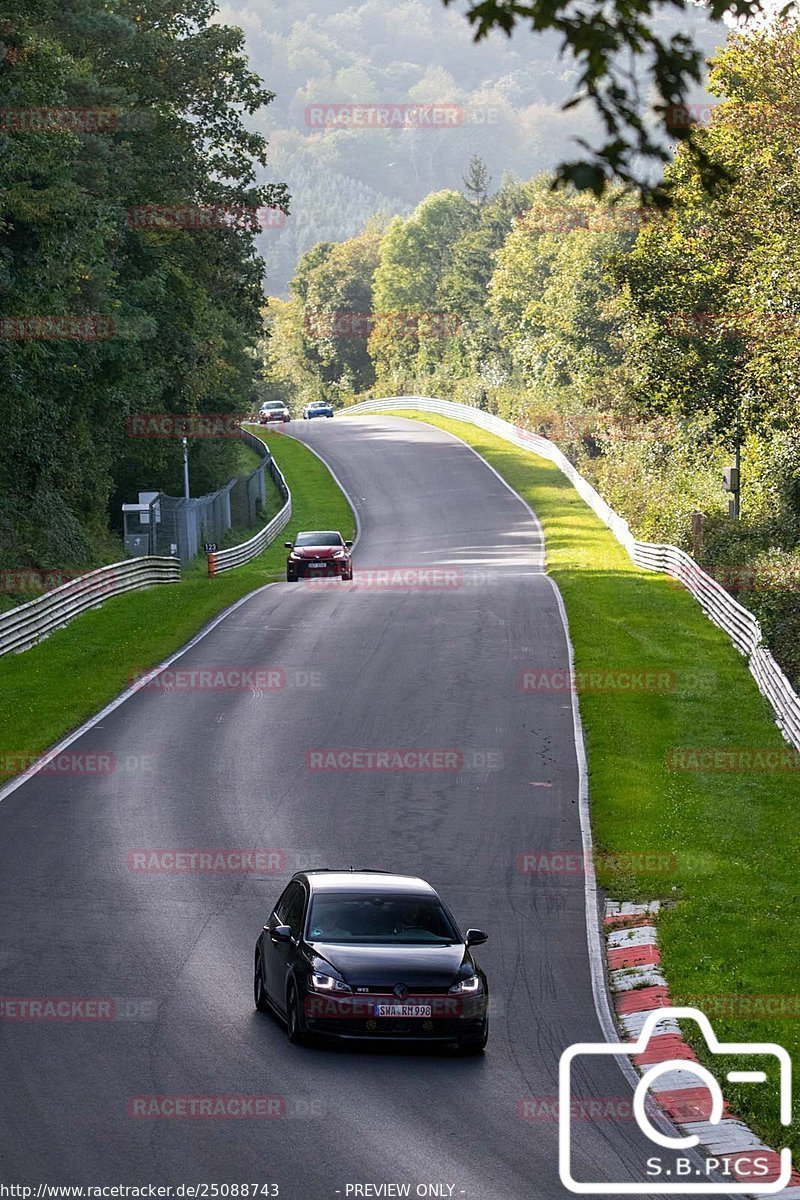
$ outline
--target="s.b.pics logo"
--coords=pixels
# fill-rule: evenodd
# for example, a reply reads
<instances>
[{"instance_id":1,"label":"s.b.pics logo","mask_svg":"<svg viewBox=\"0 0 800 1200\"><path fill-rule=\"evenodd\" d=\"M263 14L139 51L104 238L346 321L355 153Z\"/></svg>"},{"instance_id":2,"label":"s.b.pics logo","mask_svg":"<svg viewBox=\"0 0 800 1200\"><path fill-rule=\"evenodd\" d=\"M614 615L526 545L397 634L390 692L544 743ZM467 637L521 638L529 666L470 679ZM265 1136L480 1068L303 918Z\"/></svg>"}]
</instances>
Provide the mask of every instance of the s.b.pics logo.
<instances>
[{"instance_id":1,"label":"s.b.pics logo","mask_svg":"<svg viewBox=\"0 0 800 1200\"><path fill-rule=\"evenodd\" d=\"M788 1126L791 1120L791 1061L786 1049L774 1043L719 1043L708 1019L698 1008L666 1007L652 1011L644 1021L637 1041L626 1043L576 1043L561 1055L559 1071L559 1171L562 1184L572 1193L591 1195L767 1195L786 1189L792 1178L791 1150L785 1147L777 1153L764 1147L713 1151L708 1157L685 1153L703 1144L725 1144L721 1124L727 1115L720 1080L738 1084L771 1086L778 1091L780 1124ZM573 1116L575 1111L573 1082L604 1056L630 1057L642 1073L631 1101L634 1119L653 1147L642 1180L599 1181L575 1179L572 1165L578 1160L573 1142L578 1135ZM739 1060L733 1070L728 1063L716 1074L699 1063L680 1035L677 1020L695 1020L712 1055ZM655 1102L677 1079L694 1100L675 1120L683 1127L680 1133Z\"/></svg>"}]
</instances>

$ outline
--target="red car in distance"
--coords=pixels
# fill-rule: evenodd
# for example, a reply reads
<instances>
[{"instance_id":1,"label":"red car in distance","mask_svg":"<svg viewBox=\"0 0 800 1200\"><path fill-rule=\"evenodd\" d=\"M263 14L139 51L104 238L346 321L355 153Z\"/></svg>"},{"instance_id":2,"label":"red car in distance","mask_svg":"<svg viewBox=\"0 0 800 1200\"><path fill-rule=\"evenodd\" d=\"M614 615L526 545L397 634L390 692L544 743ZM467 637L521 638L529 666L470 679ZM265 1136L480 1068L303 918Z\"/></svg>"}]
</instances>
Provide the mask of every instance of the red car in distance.
<instances>
[{"instance_id":1,"label":"red car in distance","mask_svg":"<svg viewBox=\"0 0 800 1200\"><path fill-rule=\"evenodd\" d=\"M287 581L296 583L300 578L337 577L343 581L353 580L353 568L350 550L353 542L344 540L339 531L308 531L298 532L293 542L286 542L285 545L290 551L287 561Z\"/></svg>"}]
</instances>

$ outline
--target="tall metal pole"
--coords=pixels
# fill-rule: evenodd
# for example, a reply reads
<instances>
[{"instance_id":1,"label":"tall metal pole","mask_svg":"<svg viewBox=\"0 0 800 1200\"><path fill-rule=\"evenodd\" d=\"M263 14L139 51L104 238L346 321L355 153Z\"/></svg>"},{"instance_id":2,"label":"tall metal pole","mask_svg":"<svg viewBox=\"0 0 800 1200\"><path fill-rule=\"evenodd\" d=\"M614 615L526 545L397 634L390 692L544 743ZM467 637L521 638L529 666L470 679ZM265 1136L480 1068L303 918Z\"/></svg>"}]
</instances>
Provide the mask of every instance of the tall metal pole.
<instances>
[{"instance_id":1,"label":"tall metal pole","mask_svg":"<svg viewBox=\"0 0 800 1200\"><path fill-rule=\"evenodd\" d=\"M740 516L741 475L741 431L740 426L737 430L737 437L735 451L736 483L736 489L734 493L734 518L738 520Z\"/></svg>"},{"instance_id":2,"label":"tall metal pole","mask_svg":"<svg viewBox=\"0 0 800 1200\"><path fill-rule=\"evenodd\" d=\"M184 488L184 497L189 500L190 497L189 469L188 450L188 441L187 437L182 437L183 453Z\"/></svg>"}]
</instances>

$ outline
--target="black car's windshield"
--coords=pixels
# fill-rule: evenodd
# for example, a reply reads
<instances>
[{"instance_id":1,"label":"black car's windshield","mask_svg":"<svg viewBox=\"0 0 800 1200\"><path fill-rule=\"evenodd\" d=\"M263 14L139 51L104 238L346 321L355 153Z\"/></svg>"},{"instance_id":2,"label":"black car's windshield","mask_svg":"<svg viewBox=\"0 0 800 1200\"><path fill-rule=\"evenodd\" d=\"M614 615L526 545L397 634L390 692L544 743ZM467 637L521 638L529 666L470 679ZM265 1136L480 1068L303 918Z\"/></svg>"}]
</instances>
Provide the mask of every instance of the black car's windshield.
<instances>
[{"instance_id":1,"label":"black car's windshield","mask_svg":"<svg viewBox=\"0 0 800 1200\"><path fill-rule=\"evenodd\" d=\"M339 534L335 532L318 532L307 532L298 534L295 543L296 546L339 546L343 543Z\"/></svg>"},{"instance_id":2,"label":"black car's windshield","mask_svg":"<svg viewBox=\"0 0 800 1200\"><path fill-rule=\"evenodd\" d=\"M461 941L461 937L437 897L362 893L320 893L313 898L306 935L310 941L374 944L447 944Z\"/></svg>"}]
</instances>

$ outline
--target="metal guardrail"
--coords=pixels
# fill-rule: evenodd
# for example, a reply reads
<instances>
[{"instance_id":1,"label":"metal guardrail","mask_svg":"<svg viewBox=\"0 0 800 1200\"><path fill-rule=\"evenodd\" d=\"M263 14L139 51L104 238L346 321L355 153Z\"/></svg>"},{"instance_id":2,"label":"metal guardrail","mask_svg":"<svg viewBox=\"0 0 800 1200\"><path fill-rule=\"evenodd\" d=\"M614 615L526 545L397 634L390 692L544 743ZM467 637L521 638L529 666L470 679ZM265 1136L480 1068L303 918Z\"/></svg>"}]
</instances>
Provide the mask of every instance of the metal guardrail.
<instances>
[{"instance_id":1,"label":"metal guardrail","mask_svg":"<svg viewBox=\"0 0 800 1200\"><path fill-rule=\"evenodd\" d=\"M169 557L144 556L105 566L71 580L36 598L0 615L0 656L10 652L26 650L54 630L63 626L85 611L99 607L105 599L133 590L158 584L179 582L181 575L180 560Z\"/></svg>"},{"instance_id":2,"label":"metal guardrail","mask_svg":"<svg viewBox=\"0 0 800 1200\"><path fill-rule=\"evenodd\" d=\"M284 478L273 457L269 455L269 468L270 474L285 502L279 512L251 539L234 547L208 554L208 576L213 577L222 572L242 565L259 555L275 538L289 522L292 512L292 503L291 494ZM270 454L262 440L246 430L242 430L242 435L247 444L263 456Z\"/></svg>"},{"instance_id":3,"label":"metal guardrail","mask_svg":"<svg viewBox=\"0 0 800 1200\"><path fill-rule=\"evenodd\" d=\"M747 657L749 669L759 688L774 710L777 724L787 741L800 750L800 699L763 641L762 633L756 617L701 568L685 551L670 545L648 543L635 539L626 521L609 506L559 449L545 437L522 429L492 414L458 403L417 396L400 396L358 403L346 412L367 413L402 407L414 411L434 413L476 425L519 447L530 450L555 463L573 485L578 493L624 547L635 564L643 568L668 574L683 584L698 601L707 617L728 634L737 649Z\"/></svg>"}]
</instances>

